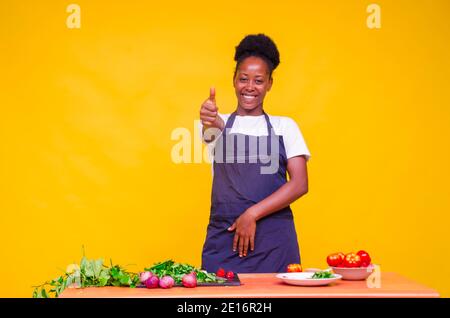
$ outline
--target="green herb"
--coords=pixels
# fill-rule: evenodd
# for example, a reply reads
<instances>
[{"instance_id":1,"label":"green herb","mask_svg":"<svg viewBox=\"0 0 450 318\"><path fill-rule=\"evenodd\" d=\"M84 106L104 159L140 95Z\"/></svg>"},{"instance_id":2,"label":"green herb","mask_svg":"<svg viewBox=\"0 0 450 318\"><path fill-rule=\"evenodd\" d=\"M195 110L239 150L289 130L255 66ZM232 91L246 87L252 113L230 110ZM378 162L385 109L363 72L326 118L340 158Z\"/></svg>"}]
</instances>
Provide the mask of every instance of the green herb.
<instances>
[{"instance_id":1,"label":"green herb","mask_svg":"<svg viewBox=\"0 0 450 318\"><path fill-rule=\"evenodd\" d=\"M83 251L83 256L79 265L74 263L71 270L56 278L41 285L36 286L32 294L33 298L48 298L52 296L57 297L62 293L65 288L72 285L83 288L88 287L119 286L124 286L133 288L140 284L139 273L128 272L125 268L118 265L113 265L112 260L109 267L104 264L102 259L92 260L86 258ZM145 271L151 271L160 278L167 275L172 277L176 284L181 284L183 276L192 272L196 273L198 283L206 283L210 282L223 283L226 279L218 277L212 273L208 273L188 264L176 263L170 259L145 269Z\"/></svg>"},{"instance_id":2,"label":"green herb","mask_svg":"<svg viewBox=\"0 0 450 318\"><path fill-rule=\"evenodd\" d=\"M226 281L226 279L218 277L215 274L207 272L188 264L182 263L177 263L172 260L167 260L163 262L157 263L151 267L145 269L145 271L149 271L160 278L167 275L172 277L176 284L181 284L183 276L192 272L196 273L198 283L207 283L209 282L222 283Z\"/></svg>"},{"instance_id":3,"label":"green herb","mask_svg":"<svg viewBox=\"0 0 450 318\"><path fill-rule=\"evenodd\" d=\"M317 271L319 272L315 272L313 276L310 278L315 279L321 279L334 278L334 276L332 272L328 271Z\"/></svg>"},{"instance_id":4,"label":"green herb","mask_svg":"<svg viewBox=\"0 0 450 318\"><path fill-rule=\"evenodd\" d=\"M136 273L129 272L119 265L113 265L112 262L110 267L104 265L102 259L94 260L90 260L83 256L79 265L74 266L73 270L50 281L38 286L34 286L33 298L48 298L52 296L58 297L64 289L71 285L82 288L87 287L120 286L127 286L133 288L139 283L139 275Z\"/></svg>"}]
</instances>

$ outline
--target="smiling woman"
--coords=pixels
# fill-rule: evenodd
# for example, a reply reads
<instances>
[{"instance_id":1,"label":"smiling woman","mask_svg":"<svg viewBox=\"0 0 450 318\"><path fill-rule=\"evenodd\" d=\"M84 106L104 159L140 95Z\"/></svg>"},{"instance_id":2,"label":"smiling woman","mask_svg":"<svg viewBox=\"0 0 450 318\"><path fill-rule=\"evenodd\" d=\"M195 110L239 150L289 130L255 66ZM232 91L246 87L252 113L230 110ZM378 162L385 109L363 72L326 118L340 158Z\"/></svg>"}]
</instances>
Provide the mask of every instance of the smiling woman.
<instances>
[{"instance_id":1,"label":"smiling woman","mask_svg":"<svg viewBox=\"0 0 450 318\"><path fill-rule=\"evenodd\" d=\"M261 34L254 36L249 36L244 39L236 49L235 57L234 58L237 63L234 75L234 85L240 108L237 113L240 115L261 115L262 111L262 107L258 107L258 104L262 106L265 95L271 89L272 83L272 74L274 70L280 63L279 54L278 50L274 42L269 38Z\"/></svg>"},{"instance_id":2,"label":"smiling woman","mask_svg":"<svg viewBox=\"0 0 450 318\"><path fill-rule=\"evenodd\" d=\"M241 273L250 272L284 272L288 264L301 262L293 216L289 205L308 191L308 184L306 164L310 154L299 128L293 120L287 117L269 116L263 109L264 98L271 88L273 83L272 73L280 62L278 49L272 39L263 34L247 35L236 48L235 58L236 66L233 80L238 106L232 114L219 114L215 99L215 89L211 89L209 98L201 105L200 116L204 140L214 149L211 215L202 256L202 267L208 271L214 272L221 268ZM264 173L265 162L250 157L252 145L274 145L274 139L277 146L270 146L270 157L276 159L277 167L272 173ZM224 152L228 160L219 160ZM235 139L245 141L235 144ZM287 172L291 178L287 182Z\"/></svg>"}]
</instances>

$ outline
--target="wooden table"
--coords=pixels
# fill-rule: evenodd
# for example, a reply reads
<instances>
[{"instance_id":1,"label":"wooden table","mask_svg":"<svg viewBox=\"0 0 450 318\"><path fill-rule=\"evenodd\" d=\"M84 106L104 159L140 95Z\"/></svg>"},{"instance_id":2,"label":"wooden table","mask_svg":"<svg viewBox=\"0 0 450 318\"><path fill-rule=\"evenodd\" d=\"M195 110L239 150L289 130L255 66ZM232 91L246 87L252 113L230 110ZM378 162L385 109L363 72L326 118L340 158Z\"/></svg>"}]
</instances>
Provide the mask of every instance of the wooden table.
<instances>
[{"instance_id":1,"label":"wooden table","mask_svg":"<svg viewBox=\"0 0 450 318\"><path fill-rule=\"evenodd\" d=\"M59 296L63 298L141 298L146 297L155 298L227 298L232 297L255 298L277 297L288 298L304 298L327 297L340 298L409 297L431 298L439 297L439 292L392 272L381 272L381 288L371 288L367 287L366 281L350 281L340 280L328 286L318 287L305 287L288 285L276 278L274 274L240 274L241 286L200 287L194 288L177 287L169 289L152 289L119 287L83 288L85 289L68 288Z\"/></svg>"}]
</instances>

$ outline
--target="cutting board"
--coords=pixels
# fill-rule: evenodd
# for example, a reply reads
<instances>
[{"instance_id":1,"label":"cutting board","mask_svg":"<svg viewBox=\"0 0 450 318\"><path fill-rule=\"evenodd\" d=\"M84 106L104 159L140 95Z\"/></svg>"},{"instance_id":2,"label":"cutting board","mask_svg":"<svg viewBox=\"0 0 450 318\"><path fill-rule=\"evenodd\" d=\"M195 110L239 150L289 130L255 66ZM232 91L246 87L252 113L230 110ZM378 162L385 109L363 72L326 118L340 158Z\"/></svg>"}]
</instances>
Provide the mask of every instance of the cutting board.
<instances>
[{"instance_id":1,"label":"cutting board","mask_svg":"<svg viewBox=\"0 0 450 318\"><path fill-rule=\"evenodd\" d=\"M224 281L220 283L215 282L211 282L199 283L196 285L200 287L217 286L240 286L241 284L238 274L235 274L233 279L224 279ZM146 288L146 286L144 285L137 285L136 288ZM181 284L175 284L174 287L183 287L183 285Z\"/></svg>"}]
</instances>

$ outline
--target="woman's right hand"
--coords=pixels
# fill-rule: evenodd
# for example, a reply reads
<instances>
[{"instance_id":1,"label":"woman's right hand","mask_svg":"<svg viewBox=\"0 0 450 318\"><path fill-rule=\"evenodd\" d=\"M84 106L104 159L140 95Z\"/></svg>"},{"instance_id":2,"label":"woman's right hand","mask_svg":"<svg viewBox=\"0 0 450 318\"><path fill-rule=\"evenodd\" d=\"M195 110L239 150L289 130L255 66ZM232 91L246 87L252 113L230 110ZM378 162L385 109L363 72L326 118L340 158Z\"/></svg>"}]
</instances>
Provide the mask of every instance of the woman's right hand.
<instances>
[{"instance_id":1,"label":"woman's right hand","mask_svg":"<svg viewBox=\"0 0 450 318\"><path fill-rule=\"evenodd\" d=\"M219 116L218 112L218 108L216 104L215 97L215 89L213 86L210 90L210 95L208 99L201 105L200 114L200 118L202 123L204 127L204 130L210 128L217 128L222 131L224 128L224 123L223 119Z\"/></svg>"}]
</instances>

